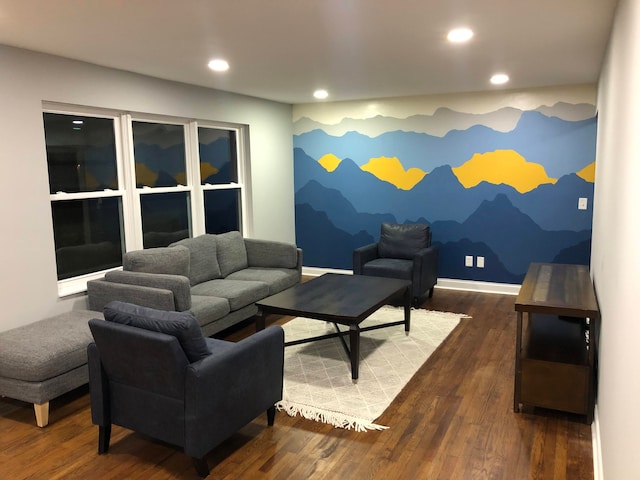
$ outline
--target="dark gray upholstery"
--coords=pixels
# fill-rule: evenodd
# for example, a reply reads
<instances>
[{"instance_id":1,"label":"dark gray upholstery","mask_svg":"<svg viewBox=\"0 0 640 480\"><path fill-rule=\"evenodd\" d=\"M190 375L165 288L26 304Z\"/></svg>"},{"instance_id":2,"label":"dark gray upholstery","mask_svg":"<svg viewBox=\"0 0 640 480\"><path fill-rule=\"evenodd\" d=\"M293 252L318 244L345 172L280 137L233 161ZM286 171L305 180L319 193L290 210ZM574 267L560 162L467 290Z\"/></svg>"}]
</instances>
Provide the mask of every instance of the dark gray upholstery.
<instances>
[{"instance_id":1,"label":"dark gray upholstery","mask_svg":"<svg viewBox=\"0 0 640 480\"><path fill-rule=\"evenodd\" d=\"M176 338L166 334L126 325L94 320L90 320L89 325L95 341L88 348L92 423L99 426L98 453L106 453L109 447L111 425L115 424L183 448L186 454L193 457L196 468L201 476L206 476L209 472L205 456L221 442L265 411L268 413L268 424L272 426L275 413L275 405L282 397L284 349L284 333L280 326L272 326L237 343L205 338L211 354L191 364Z\"/></svg>"},{"instance_id":2,"label":"dark gray upholstery","mask_svg":"<svg viewBox=\"0 0 640 480\"><path fill-rule=\"evenodd\" d=\"M107 273L103 279L90 281L87 285L89 308L101 312L110 301L116 300L169 311L191 311L195 316L204 334L210 336L257 313L255 302L293 286L301 281L302 251L293 244L261 239L245 239L236 231L219 234L207 234L182 240L164 248L154 248L126 253L124 257L124 271L112 271Z\"/></svg>"},{"instance_id":3,"label":"dark gray upholstery","mask_svg":"<svg viewBox=\"0 0 640 480\"><path fill-rule=\"evenodd\" d=\"M361 247L353 251L353 272L357 275L367 275L410 280L412 284L411 288L413 303L417 304L427 290L430 299L433 294L433 289L437 282L438 258L438 248L431 245L431 233L429 225L419 224L400 224L382 223L379 242Z\"/></svg>"}]
</instances>

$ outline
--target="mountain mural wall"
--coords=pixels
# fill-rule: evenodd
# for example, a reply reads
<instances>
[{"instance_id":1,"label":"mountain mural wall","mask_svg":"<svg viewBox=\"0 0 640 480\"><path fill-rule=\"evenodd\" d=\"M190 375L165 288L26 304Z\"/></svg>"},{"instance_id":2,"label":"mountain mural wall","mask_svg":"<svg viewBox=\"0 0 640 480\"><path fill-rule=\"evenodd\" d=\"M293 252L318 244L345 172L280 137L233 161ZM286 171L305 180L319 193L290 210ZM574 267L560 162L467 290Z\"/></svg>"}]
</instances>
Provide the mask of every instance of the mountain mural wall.
<instances>
[{"instance_id":1,"label":"mountain mural wall","mask_svg":"<svg viewBox=\"0 0 640 480\"><path fill-rule=\"evenodd\" d=\"M305 115L294 122L294 176L296 215L296 242L304 250L305 266L351 270L353 248L378 240L381 222L426 223L431 225L434 243L440 246L439 277L516 284L521 282L531 262L589 263L592 221L597 120L593 104L559 102L554 105L525 110L510 107L479 115L440 108L432 115L413 114L403 119L379 116L368 119L343 119L340 123L323 124ZM464 258L468 255L485 257L485 268L464 267ZM587 198L587 210L578 210L578 198Z\"/></svg>"}]
</instances>

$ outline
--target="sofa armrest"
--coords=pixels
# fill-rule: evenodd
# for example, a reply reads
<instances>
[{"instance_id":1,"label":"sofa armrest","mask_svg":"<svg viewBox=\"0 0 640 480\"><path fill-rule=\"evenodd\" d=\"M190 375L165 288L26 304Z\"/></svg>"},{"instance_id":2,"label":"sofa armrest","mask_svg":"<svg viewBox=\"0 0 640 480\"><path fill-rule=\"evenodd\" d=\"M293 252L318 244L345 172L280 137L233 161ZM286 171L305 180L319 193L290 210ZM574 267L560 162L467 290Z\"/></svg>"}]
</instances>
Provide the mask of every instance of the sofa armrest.
<instances>
[{"instance_id":1,"label":"sofa armrest","mask_svg":"<svg viewBox=\"0 0 640 480\"><path fill-rule=\"evenodd\" d=\"M185 383L185 453L197 458L201 458L218 444L282 399L284 356L284 331L280 326L274 325L256 333L233 345L188 366Z\"/></svg>"},{"instance_id":2,"label":"sofa armrest","mask_svg":"<svg viewBox=\"0 0 640 480\"><path fill-rule=\"evenodd\" d=\"M109 282L147 287L156 289L172 291L174 304L169 310L184 311L191 309L191 298L190 281L186 276L169 274L123 271L117 271L106 272L105 280ZM160 308L153 305L148 305L154 308Z\"/></svg>"},{"instance_id":3,"label":"sofa armrest","mask_svg":"<svg viewBox=\"0 0 640 480\"><path fill-rule=\"evenodd\" d=\"M378 258L378 243L373 243L355 249L353 252L353 273L357 275L361 275L364 264L377 258Z\"/></svg>"},{"instance_id":4,"label":"sofa armrest","mask_svg":"<svg viewBox=\"0 0 640 480\"><path fill-rule=\"evenodd\" d=\"M87 283L87 293L89 309L102 312L105 306L112 301L117 300L138 305L170 311L175 310L175 302L173 292L170 290L127 284L113 282L102 280L92 280Z\"/></svg>"},{"instance_id":5,"label":"sofa armrest","mask_svg":"<svg viewBox=\"0 0 640 480\"><path fill-rule=\"evenodd\" d=\"M247 254L248 267L286 268L297 268L301 269L301 264L302 250L298 248L293 244L268 240L245 238L244 241Z\"/></svg>"}]
</instances>

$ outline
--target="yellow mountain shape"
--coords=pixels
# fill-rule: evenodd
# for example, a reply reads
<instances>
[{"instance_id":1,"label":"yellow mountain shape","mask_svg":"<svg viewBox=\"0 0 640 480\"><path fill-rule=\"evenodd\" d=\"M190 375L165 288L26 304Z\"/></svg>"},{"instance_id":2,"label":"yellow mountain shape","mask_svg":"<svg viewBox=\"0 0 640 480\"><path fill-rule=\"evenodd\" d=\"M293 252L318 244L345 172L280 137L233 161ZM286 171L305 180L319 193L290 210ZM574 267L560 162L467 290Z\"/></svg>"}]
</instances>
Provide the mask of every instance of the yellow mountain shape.
<instances>
[{"instance_id":1,"label":"yellow mountain shape","mask_svg":"<svg viewBox=\"0 0 640 480\"><path fill-rule=\"evenodd\" d=\"M218 173L219 170L214 166L207 162L201 162L200 167L201 179L204 180L208 178L210 176Z\"/></svg>"},{"instance_id":2,"label":"yellow mountain shape","mask_svg":"<svg viewBox=\"0 0 640 480\"><path fill-rule=\"evenodd\" d=\"M542 184L555 184L557 180L549 177L542 165L528 161L514 150L497 150L481 154L474 154L472 158L459 167L453 168L453 172L464 187L469 188L473 187L484 181L494 184L505 184L511 186L521 193L525 193L534 189Z\"/></svg>"},{"instance_id":3,"label":"yellow mountain shape","mask_svg":"<svg viewBox=\"0 0 640 480\"><path fill-rule=\"evenodd\" d=\"M379 157L377 158L371 158L367 164L361 166L361 170L371 173L379 179L390 183L403 190L411 190L416 184L422 180L427 173L418 168L410 168L406 171L397 157Z\"/></svg>"},{"instance_id":4,"label":"yellow mountain shape","mask_svg":"<svg viewBox=\"0 0 640 480\"><path fill-rule=\"evenodd\" d=\"M332 172L338 167L342 160L333 154L328 153L322 156L318 161L328 172Z\"/></svg>"},{"instance_id":5,"label":"yellow mountain shape","mask_svg":"<svg viewBox=\"0 0 640 480\"><path fill-rule=\"evenodd\" d=\"M595 182L595 162L592 162L592 163L588 165L578 172L576 173L579 177L588 182L593 183Z\"/></svg>"},{"instance_id":6,"label":"yellow mountain shape","mask_svg":"<svg viewBox=\"0 0 640 480\"><path fill-rule=\"evenodd\" d=\"M150 186L154 185L158 178L158 174L149 169L147 166L141 163L136 163L135 167L136 177L136 183L141 184L146 186Z\"/></svg>"}]
</instances>

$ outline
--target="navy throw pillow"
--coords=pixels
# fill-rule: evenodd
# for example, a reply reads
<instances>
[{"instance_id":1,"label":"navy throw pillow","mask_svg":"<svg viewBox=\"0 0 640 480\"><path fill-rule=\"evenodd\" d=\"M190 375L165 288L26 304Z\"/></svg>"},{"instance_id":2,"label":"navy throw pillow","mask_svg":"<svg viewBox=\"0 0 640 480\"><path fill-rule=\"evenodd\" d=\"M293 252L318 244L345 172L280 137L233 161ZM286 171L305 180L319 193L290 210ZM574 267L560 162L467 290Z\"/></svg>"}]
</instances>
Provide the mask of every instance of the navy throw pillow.
<instances>
[{"instance_id":1,"label":"navy throw pillow","mask_svg":"<svg viewBox=\"0 0 640 480\"><path fill-rule=\"evenodd\" d=\"M194 362L206 357L211 353L208 348L196 318L188 311L180 312L159 310L118 301L113 301L104 306L104 320L112 322L167 334L177 338L190 362Z\"/></svg>"}]
</instances>

